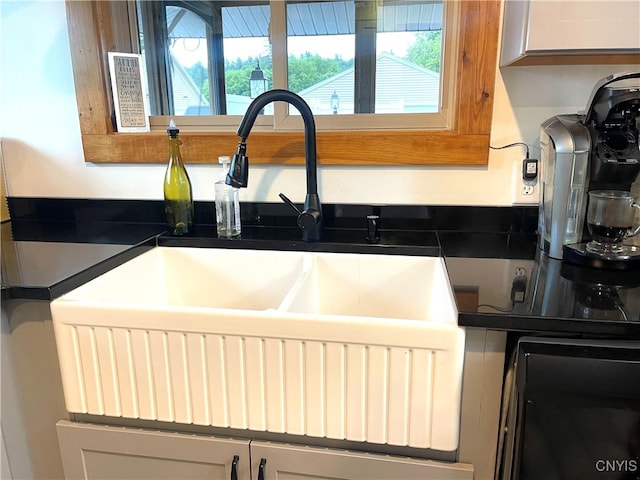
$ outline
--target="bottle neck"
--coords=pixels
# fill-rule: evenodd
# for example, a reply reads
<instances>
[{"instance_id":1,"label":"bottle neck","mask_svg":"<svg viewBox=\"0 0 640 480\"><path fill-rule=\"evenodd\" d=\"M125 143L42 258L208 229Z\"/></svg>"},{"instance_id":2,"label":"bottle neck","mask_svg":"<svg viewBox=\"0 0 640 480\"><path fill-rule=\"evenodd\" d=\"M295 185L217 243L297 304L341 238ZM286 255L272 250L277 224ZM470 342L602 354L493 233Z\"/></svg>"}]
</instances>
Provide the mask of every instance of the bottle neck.
<instances>
[{"instance_id":1,"label":"bottle neck","mask_svg":"<svg viewBox=\"0 0 640 480\"><path fill-rule=\"evenodd\" d=\"M228 163L222 163L221 166L221 170L219 179L223 181L225 180L227 175L229 172L230 168L230 164Z\"/></svg>"},{"instance_id":2,"label":"bottle neck","mask_svg":"<svg viewBox=\"0 0 640 480\"><path fill-rule=\"evenodd\" d=\"M170 162L174 162L180 164L181 162L181 158L179 144L179 140L177 136L173 136L169 135L169 158Z\"/></svg>"}]
</instances>

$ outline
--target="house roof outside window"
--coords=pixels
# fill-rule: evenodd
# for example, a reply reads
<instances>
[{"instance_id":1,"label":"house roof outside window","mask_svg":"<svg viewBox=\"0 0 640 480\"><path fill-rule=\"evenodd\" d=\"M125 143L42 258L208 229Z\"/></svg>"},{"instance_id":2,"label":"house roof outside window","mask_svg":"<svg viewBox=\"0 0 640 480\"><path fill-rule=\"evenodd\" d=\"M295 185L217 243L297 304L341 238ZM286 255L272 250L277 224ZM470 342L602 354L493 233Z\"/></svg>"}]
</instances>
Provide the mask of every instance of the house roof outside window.
<instances>
[{"instance_id":1,"label":"house roof outside window","mask_svg":"<svg viewBox=\"0 0 640 480\"><path fill-rule=\"evenodd\" d=\"M292 3L288 4L287 32L291 36L305 36L354 34L355 2L343 2L332 2ZM378 24L378 32L436 31L442 29L443 7L441 0L432 2L425 1L418 3L414 2L386 1L379 11ZM232 6L223 8L223 29L225 38L268 37L269 13L269 5L252 5L250 6ZM167 24L171 26L169 33L169 38L202 38L207 37L201 19L196 15L179 7L168 7L167 12Z\"/></svg>"}]
</instances>

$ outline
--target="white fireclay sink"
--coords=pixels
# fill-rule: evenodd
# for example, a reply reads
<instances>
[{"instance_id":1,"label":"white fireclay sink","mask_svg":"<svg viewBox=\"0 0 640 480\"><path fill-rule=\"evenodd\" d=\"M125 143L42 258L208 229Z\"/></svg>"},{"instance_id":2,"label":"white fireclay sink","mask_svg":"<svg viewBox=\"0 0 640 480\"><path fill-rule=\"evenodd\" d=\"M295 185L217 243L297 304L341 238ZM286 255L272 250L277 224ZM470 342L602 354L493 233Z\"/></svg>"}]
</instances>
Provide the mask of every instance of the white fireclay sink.
<instances>
[{"instance_id":1,"label":"white fireclay sink","mask_svg":"<svg viewBox=\"0 0 640 480\"><path fill-rule=\"evenodd\" d=\"M51 307L67 408L71 412L265 431L451 451L458 447L458 440L465 331L457 326L457 310L442 257L165 247L156 247L53 301Z\"/></svg>"},{"instance_id":2,"label":"white fireclay sink","mask_svg":"<svg viewBox=\"0 0 640 480\"><path fill-rule=\"evenodd\" d=\"M256 310L264 310L278 307L287 293L303 271L304 253L272 251L158 247L129 261L107 273L65 295L65 299L81 302L104 303L135 307L148 306L222 308Z\"/></svg>"}]
</instances>

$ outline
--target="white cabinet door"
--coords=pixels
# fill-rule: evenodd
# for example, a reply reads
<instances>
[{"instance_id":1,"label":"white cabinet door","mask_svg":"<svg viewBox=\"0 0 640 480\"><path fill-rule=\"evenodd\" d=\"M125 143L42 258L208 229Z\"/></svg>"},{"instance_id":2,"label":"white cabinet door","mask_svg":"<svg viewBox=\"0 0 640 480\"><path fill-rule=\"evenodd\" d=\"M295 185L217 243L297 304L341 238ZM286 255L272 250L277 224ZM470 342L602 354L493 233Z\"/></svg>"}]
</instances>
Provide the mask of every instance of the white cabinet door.
<instances>
[{"instance_id":1,"label":"white cabinet door","mask_svg":"<svg viewBox=\"0 0 640 480\"><path fill-rule=\"evenodd\" d=\"M510 65L580 63L636 63L640 55L640 35L638 35L638 20L640 16L640 1L612 0L602 1L580 0L567 1L559 0L506 0L504 6L504 17L501 62L501 66Z\"/></svg>"},{"instance_id":2,"label":"white cabinet door","mask_svg":"<svg viewBox=\"0 0 640 480\"><path fill-rule=\"evenodd\" d=\"M471 465L316 447L298 446L272 442L227 439L202 435L60 421L57 427L65 479L118 480L127 479L180 480L197 479L226 480L386 480L393 479L412 480L473 480L473 469Z\"/></svg>"},{"instance_id":3,"label":"white cabinet door","mask_svg":"<svg viewBox=\"0 0 640 480\"><path fill-rule=\"evenodd\" d=\"M351 451L314 447L296 446L267 442L251 441L251 467L253 480L378 480L400 479L405 480L417 479L424 480L473 480L473 469L471 465L365 453Z\"/></svg>"},{"instance_id":4,"label":"white cabinet door","mask_svg":"<svg viewBox=\"0 0 640 480\"><path fill-rule=\"evenodd\" d=\"M209 479L218 480L249 479L249 441L217 438L201 435L145 430L127 427L117 427L60 421L57 425L58 437L65 475L65 479L103 479L107 480L126 479Z\"/></svg>"}]
</instances>

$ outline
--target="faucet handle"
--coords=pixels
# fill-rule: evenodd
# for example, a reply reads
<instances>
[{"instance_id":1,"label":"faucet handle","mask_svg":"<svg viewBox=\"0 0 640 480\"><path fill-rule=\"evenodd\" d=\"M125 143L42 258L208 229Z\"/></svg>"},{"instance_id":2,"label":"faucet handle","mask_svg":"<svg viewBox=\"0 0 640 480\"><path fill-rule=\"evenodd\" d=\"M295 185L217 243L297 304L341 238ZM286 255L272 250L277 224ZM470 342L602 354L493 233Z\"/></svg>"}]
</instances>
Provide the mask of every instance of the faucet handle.
<instances>
[{"instance_id":1,"label":"faucet handle","mask_svg":"<svg viewBox=\"0 0 640 480\"><path fill-rule=\"evenodd\" d=\"M298 215L301 215L302 213L298 207L285 195L283 193L279 193L279 197L289 206L294 210L296 211Z\"/></svg>"},{"instance_id":2,"label":"faucet handle","mask_svg":"<svg viewBox=\"0 0 640 480\"><path fill-rule=\"evenodd\" d=\"M297 223L300 229L304 231L309 231L316 228L319 223L321 219L321 213L317 210L313 208L308 208L299 214L298 218Z\"/></svg>"},{"instance_id":3,"label":"faucet handle","mask_svg":"<svg viewBox=\"0 0 640 480\"><path fill-rule=\"evenodd\" d=\"M298 227L303 231L303 240L308 241L318 241L320 238L320 234L323 224L323 220L321 208L317 194L313 195L307 195L307 199L305 202L305 208L302 212L287 196L280 192L278 196L298 214L297 223Z\"/></svg>"},{"instance_id":4,"label":"faucet handle","mask_svg":"<svg viewBox=\"0 0 640 480\"><path fill-rule=\"evenodd\" d=\"M297 224L301 230L306 230L311 229L316 227L321 217L321 213L316 209L312 207L306 208L302 211L285 195L283 193L279 193L279 197L288 205L298 214Z\"/></svg>"}]
</instances>

